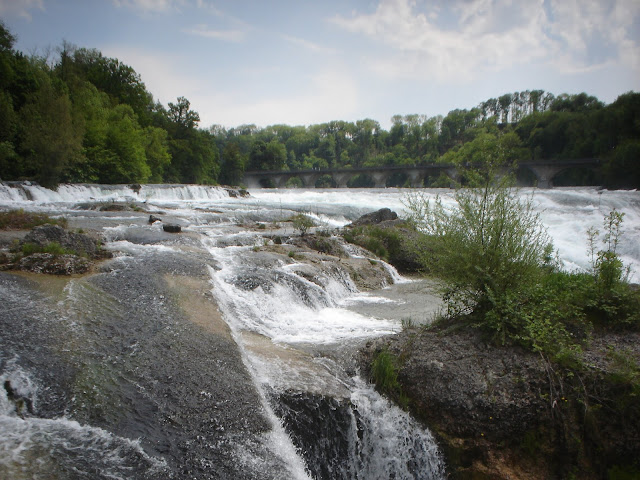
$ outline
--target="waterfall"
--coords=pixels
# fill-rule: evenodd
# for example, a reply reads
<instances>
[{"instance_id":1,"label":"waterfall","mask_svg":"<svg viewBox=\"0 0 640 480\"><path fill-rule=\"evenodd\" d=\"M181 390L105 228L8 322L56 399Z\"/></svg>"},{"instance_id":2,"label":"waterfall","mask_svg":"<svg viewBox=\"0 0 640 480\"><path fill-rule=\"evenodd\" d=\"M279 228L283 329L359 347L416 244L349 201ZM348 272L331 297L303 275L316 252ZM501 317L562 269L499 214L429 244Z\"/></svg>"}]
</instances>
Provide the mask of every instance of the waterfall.
<instances>
[{"instance_id":1,"label":"waterfall","mask_svg":"<svg viewBox=\"0 0 640 480\"><path fill-rule=\"evenodd\" d=\"M398 330L394 322L370 318L339 307L340 303L359 292L344 271L315 269L307 264L285 264L276 258L248 247L211 247L211 239L204 240L220 269L210 269L214 295L252 373L274 427L272 435L290 463L294 478L337 479L380 479L397 478L433 480L444 478L443 462L432 435L405 413L385 399L356 375L348 375L331 358L340 346L359 338L369 338ZM304 475L299 468L304 464Z\"/></svg>"},{"instance_id":2,"label":"waterfall","mask_svg":"<svg viewBox=\"0 0 640 480\"><path fill-rule=\"evenodd\" d=\"M138 189L131 185L62 184L55 190L51 190L30 182L0 182L0 205L11 205L28 203L33 205L46 204L103 202L129 202L133 201L156 202L174 202L178 201L207 202L228 199L230 194L225 188L213 186L193 185L173 185L169 184L143 185Z\"/></svg>"}]
</instances>

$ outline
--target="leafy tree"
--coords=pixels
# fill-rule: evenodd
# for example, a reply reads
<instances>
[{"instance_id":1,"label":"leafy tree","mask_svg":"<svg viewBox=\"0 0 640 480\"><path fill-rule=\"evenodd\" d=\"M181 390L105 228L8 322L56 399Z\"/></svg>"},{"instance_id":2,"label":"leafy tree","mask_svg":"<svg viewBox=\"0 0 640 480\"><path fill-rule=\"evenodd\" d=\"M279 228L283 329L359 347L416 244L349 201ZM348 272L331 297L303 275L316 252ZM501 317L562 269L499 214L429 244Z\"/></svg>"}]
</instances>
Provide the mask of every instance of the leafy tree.
<instances>
[{"instance_id":1,"label":"leafy tree","mask_svg":"<svg viewBox=\"0 0 640 480\"><path fill-rule=\"evenodd\" d=\"M166 130L159 128L150 126L144 129L146 162L150 169L151 173L148 181L152 183L162 183L165 170L171 163L171 156L168 147L168 135Z\"/></svg>"},{"instance_id":2,"label":"leafy tree","mask_svg":"<svg viewBox=\"0 0 640 480\"><path fill-rule=\"evenodd\" d=\"M79 49L64 43L61 55L61 60L56 69L64 80L70 82L70 76L77 76L92 83L96 88L106 93L118 103L127 104L132 108L142 125L147 126L151 120L150 115L152 100L152 96L147 90L138 73L131 67L116 59L105 57L97 49Z\"/></svg>"},{"instance_id":3,"label":"leafy tree","mask_svg":"<svg viewBox=\"0 0 640 480\"><path fill-rule=\"evenodd\" d=\"M167 114L168 123L167 127L170 135L169 148L171 156L171 163L165 170L165 180L173 182L179 182L199 184L216 184L220 169L219 162L219 155L215 137L207 131L196 129L200 118L198 113L190 109L190 102L184 97L179 97L176 104L169 102Z\"/></svg>"},{"instance_id":4,"label":"leafy tree","mask_svg":"<svg viewBox=\"0 0 640 480\"><path fill-rule=\"evenodd\" d=\"M103 183L145 183L151 175L151 171L146 162L146 156L145 152L146 142L144 131L138 123L132 108L127 105L119 105L111 109L107 117L107 128L104 147L109 153L99 167L100 176L99 181Z\"/></svg>"},{"instance_id":5,"label":"leafy tree","mask_svg":"<svg viewBox=\"0 0 640 480\"><path fill-rule=\"evenodd\" d=\"M614 188L631 188L640 189L640 140L629 140L617 146L610 156L610 160L604 167L604 175L607 186Z\"/></svg>"},{"instance_id":6,"label":"leafy tree","mask_svg":"<svg viewBox=\"0 0 640 480\"><path fill-rule=\"evenodd\" d=\"M22 134L21 148L26 152L26 158L29 164L24 170L27 175L31 175L42 185L46 187L56 187L62 177L63 172L69 160L79 155L81 151L81 137L75 129L72 120L70 99L66 93L62 93L56 90L47 76L42 74L40 87L29 99L20 112L20 122Z\"/></svg>"},{"instance_id":7,"label":"leafy tree","mask_svg":"<svg viewBox=\"0 0 640 480\"><path fill-rule=\"evenodd\" d=\"M169 102L168 104L169 108L168 113L169 120L182 131L186 131L195 128L200 121L200 118L198 113L190 109L190 102L184 97L179 97L176 104Z\"/></svg>"},{"instance_id":8,"label":"leafy tree","mask_svg":"<svg viewBox=\"0 0 640 480\"><path fill-rule=\"evenodd\" d=\"M171 163L164 178L170 182L200 184L216 184L220 169L218 152L214 137L206 131L192 129L180 138L174 138L168 143L172 159Z\"/></svg>"},{"instance_id":9,"label":"leafy tree","mask_svg":"<svg viewBox=\"0 0 640 480\"><path fill-rule=\"evenodd\" d=\"M238 146L236 143L228 143L223 152L222 159L222 166L220 179L223 184L230 185L238 185L241 183L244 173L244 162Z\"/></svg>"},{"instance_id":10,"label":"leafy tree","mask_svg":"<svg viewBox=\"0 0 640 480\"><path fill-rule=\"evenodd\" d=\"M256 141L253 146L249 155L249 161L250 169L255 170L278 170L283 168L286 164L287 155L286 154L286 148L275 139L267 143L261 140Z\"/></svg>"}]
</instances>

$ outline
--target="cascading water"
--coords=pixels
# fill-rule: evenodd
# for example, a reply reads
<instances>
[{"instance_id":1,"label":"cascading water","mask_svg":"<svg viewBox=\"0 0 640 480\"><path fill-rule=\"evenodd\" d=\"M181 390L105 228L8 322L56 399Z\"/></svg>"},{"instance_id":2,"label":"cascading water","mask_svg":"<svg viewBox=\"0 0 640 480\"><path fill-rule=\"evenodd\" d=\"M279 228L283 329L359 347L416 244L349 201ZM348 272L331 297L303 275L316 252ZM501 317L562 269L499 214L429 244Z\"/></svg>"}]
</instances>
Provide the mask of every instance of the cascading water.
<instances>
[{"instance_id":1,"label":"cascading water","mask_svg":"<svg viewBox=\"0 0 640 480\"><path fill-rule=\"evenodd\" d=\"M248 366L268 402L264 406L277 414L278 431L282 423L302 457L311 477L318 479L379 479L396 478L435 479L444 478L443 464L433 438L404 412L384 399L356 375L349 375L332 360L340 346L354 341L396 331L397 323L363 316L355 312L338 308L338 302L357 293L357 289L346 273L340 270L310 270L307 264L284 264L276 258L248 247L232 247L220 248L213 246L209 249L222 269L211 271L214 295L233 331L236 340L243 350ZM304 275L314 278L313 282L295 272L304 268Z\"/></svg>"},{"instance_id":2,"label":"cascading water","mask_svg":"<svg viewBox=\"0 0 640 480\"><path fill-rule=\"evenodd\" d=\"M0 340L0 383L9 382L0 393L0 475L9 478L185 478L444 479L443 461L429 432L377 393L357 375L352 356L362 341L401 329L399 312L421 312L433 307L419 282L397 285L404 280L389 266L380 267L394 287L368 295L360 292L345 266L316 259L304 261L263 246L271 238L295 234L271 225L297 212L309 213L329 231L377 208L388 207L402 214L404 190L258 190L249 198L231 198L223 188L188 186L132 186L62 185L56 193L34 185L0 184L0 208L25 208L67 216L75 229L87 224L105 233L108 248L119 255L106 269L88 280L74 279L62 291L40 297L31 281L0 273L0 294L4 308L0 313L5 330ZM589 268L585 231L590 227L602 228L602 216L614 208L625 214L620 252L635 281L640 278L640 194L584 188L536 191L534 200L567 268ZM215 341L177 320L181 313L171 306L171 295L156 278L180 279L200 268L206 276L210 292L231 332L228 341L218 325ZM107 202L138 202L147 208L147 214L99 212L86 207ZM173 237L147 222L148 212L159 212L183 225L184 235ZM96 400L109 415L105 419L80 404ZM424 191L428 196L443 195L445 203L453 201L451 192ZM350 253L367 263L366 254L353 249ZM186 310L205 308L207 299ZM217 390L211 385L214 377L224 387ZM245 227L262 221L263 230ZM210 329L211 314L200 322ZM219 399L210 391L231 393Z\"/></svg>"}]
</instances>

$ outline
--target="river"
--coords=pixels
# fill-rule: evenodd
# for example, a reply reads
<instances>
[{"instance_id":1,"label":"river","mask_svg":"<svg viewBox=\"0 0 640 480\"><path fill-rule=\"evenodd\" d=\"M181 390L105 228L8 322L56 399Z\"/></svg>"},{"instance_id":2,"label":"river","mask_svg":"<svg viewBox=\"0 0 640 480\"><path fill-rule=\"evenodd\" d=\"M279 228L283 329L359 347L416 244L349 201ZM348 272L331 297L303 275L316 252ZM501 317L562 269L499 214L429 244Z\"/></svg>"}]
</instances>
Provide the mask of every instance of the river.
<instances>
[{"instance_id":1,"label":"river","mask_svg":"<svg viewBox=\"0 0 640 480\"><path fill-rule=\"evenodd\" d=\"M295 260L265 248L273 235L294 235L292 228L276 224L296 212L308 213L327 231L341 227L363 214L386 206L403 215L404 189L254 190L249 198L231 198L223 188L195 186L143 186L138 193L125 186L62 185L56 193L37 186L0 184L0 209L23 208L68 217L70 227L102 232L114 256L93 275L68 279L0 273L1 324L0 381L11 388L0 389L0 477L20 479L160 478L299 479L445 479L444 461L430 432L380 395L359 375L353 358L363 341L401 330L403 320L428 321L439 306L436 292L428 282L404 279L387 265L388 287L363 293L343 267ZM631 267L631 281L640 279L640 196L639 192L571 188L534 191L534 202L567 270L588 268L587 229L602 228L603 216L614 208L625 214L620 252L623 262ZM109 201L144 203L145 212L98 212L90 206ZM159 224L147 224L149 212L183 226L182 235L165 234ZM452 202L452 191L423 190L427 196L443 195L445 203ZM21 410L14 398L23 399Z\"/></svg>"}]
</instances>

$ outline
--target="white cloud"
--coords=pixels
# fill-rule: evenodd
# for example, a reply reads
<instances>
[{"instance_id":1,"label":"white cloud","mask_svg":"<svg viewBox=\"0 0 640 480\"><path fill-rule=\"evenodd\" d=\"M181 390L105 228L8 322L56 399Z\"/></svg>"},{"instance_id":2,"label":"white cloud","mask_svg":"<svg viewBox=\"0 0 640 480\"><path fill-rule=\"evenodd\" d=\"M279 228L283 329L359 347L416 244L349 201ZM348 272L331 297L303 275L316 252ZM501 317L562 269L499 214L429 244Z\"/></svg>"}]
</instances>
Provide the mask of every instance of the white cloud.
<instances>
[{"instance_id":1,"label":"white cloud","mask_svg":"<svg viewBox=\"0 0 640 480\"><path fill-rule=\"evenodd\" d=\"M154 97L166 106L168 102L175 102L177 97L184 96L189 100L193 109L199 113L201 120L200 125L203 129L215 124L231 127L249 123L265 126L280 123L291 124L310 124L358 116L358 89L356 83L344 69L333 68L307 75L301 80L304 86L294 91L279 92L273 91L271 95L258 97L249 92L240 81L235 89L221 90L214 77L191 71L184 64L180 57L146 50L119 46L101 47L102 53L109 57L117 58L127 64L132 65ZM245 74L255 79L261 75L253 71ZM261 71L262 75L279 73L275 71Z\"/></svg>"},{"instance_id":2,"label":"white cloud","mask_svg":"<svg viewBox=\"0 0 640 480\"><path fill-rule=\"evenodd\" d=\"M189 29L183 31L186 33L202 37L232 42L241 42L245 39L246 33L245 31L239 29L231 30L219 30L211 29L206 25L201 24Z\"/></svg>"},{"instance_id":3,"label":"white cloud","mask_svg":"<svg viewBox=\"0 0 640 480\"><path fill-rule=\"evenodd\" d=\"M118 46L106 46L101 48L101 52L107 57L116 58L128 65L132 66L141 77L147 88L154 96L158 100L165 105L170 101L175 102L177 97L184 96L190 99L188 92L193 89L195 80L180 67L180 59L165 53L161 55L142 49Z\"/></svg>"},{"instance_id":4,"label":"white cloud","mask_svg":"<svg viewBox=\"0 0 640 480\"><path fill-rule=\"evenodd\" d=\"M313 42L297 37L282 34L281 37L288 42L302 47L310 51L318 53L332 54L337 53L335 49L323 46Z\"/></svg>"},{"instance_id":5,"label":"white cloud","mask_svg":"<svg viewBox=\"0 0 640 480\"><path fill-rule=\"evenodd\" d=\"M185 0L112 0L115 6L120 7L124 7L140 11L144 13L164 13L172 10L177 9L185 4Z\"/></svg>"},{"instance_id":6,"label":"white cloud","mask_svg":"<svg viewBox=\"0 0 640 480\"><path fill-rule=\"evenodd\" d=\"M45 10L43 0L0 0L0 15L7 17L15 15L24 18L29 21L32 19L31 12L36 9L43 11Z\"/></svg>"},{"instance_id":7,"label":"white cloud","mask_svg":"<svg viewBox=\"0 0 640 480\"><path fill-rule=\"evenodd\" d=\"M343 71L330 69L308 77L308 85L303 92L274 93L272 97L255 100L241 91L230 95L203 96L197 99L204 127L213 124L221 124L228 127L249 123L264 126L276 124L305 125L326 122L332 120L350 118L358 115L359 99L357 86L351 77ZM202 114L203 110L207 112L206 122Z\"/></svg>"},{"instance_id":8,"label":"white cloud","mask_svg":"<svg viewBox=\"0 0 640 480\"><path fill-rule=\"evenodd\" d=\"M349 32L362 34L385 46L390 53L382 49L370 62L370 69L389 77L435 79L441 82L470 82L479 74L489 70L498 71L520 65L538 64L542 65L551 64L566 71L599 68L616 61L638 66L638 40L629 32L633 21L639 17L640 3L633 0L617 0L613 2L602 2L598 0L550 0L548 11L543 0L486 0L454 1L446 4L447 12L443 12L443 5L425 4L410 0L380 0L376 10L371 14L355 13L349 18L338 16L330 21ZM446 14L455 21L445 24Z\"/></svg>"}]
</instances>

